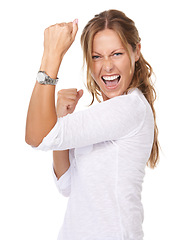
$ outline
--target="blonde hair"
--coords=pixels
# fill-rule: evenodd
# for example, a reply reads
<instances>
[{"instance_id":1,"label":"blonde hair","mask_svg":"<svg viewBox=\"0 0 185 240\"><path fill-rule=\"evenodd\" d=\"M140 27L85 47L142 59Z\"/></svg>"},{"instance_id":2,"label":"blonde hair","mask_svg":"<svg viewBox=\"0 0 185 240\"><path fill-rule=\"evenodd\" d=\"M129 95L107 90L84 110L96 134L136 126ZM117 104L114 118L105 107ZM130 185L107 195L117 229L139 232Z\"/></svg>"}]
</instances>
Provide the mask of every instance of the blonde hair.
<instances>
[{"instance_id":1,"label":"blonde hair","mask_svg":"<svg viewBox=\"0 0 185 240\"><path fill-rule=\"evenodd\" d=\"M99 96L101 96L101 92L99 87L92 77L91 75L92 59L92 54L93 40L96 33L105 29L111 29L115 31L119 36L130 58L129 50L128 46L131 45L133 51L135 51L138 43L140 43L140 39L139 34L134 22L126 16L123 12L116 10L110 10L102 12L89 21L85 27L82 33L81 38L81 45L83 50L84 60L84 64L86 61L87 71L87 88L92 95L92 100L91 104L93 103L95 98L100 102ZM154 107L154 102L156 98L156 94L151 78L153 72L152 68L148 62L144 58L141 53L140 58L135 64L135 69L132 81L125 93L127 93L132 88L136 88L140 89L148 101L150 105L153 112L154 120L154 140L152 149L150 157L147 164L151 168L155 168L159 160L159 149L158 134L158 130L156 122L156 115Z\"/></svg>"}]
</instances>

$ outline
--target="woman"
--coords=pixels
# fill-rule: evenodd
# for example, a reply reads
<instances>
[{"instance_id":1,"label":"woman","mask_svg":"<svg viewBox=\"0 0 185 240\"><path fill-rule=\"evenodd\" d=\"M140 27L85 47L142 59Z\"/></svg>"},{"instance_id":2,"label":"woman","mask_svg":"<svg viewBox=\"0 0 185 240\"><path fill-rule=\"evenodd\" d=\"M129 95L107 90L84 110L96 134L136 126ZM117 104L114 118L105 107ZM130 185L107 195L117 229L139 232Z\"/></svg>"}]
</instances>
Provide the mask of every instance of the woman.
<instances>
[{"instance_id":1,"label":"woman","mask_svg":"<svg viewBox=\"0 0 185 240\"><path fill-rule=\"evenodd\" d=\"M83 91L74 89L62 90L58 93L57 109L55 109L55 87L58 72L62 59L74 40L78 27L78 22L57 24L45 29L44 52L40 70L30 102L27 119L26 136L27 143L42 150L55 150L53 154L54 177L59 190L63 195L69 197L68 205L63 225L58 238L66 240L139 240L143 239L142 223L143 219L143 210L141 200L142 183L144 177L146 163L152 168L156 166L158 159L158 134L153 104L155 99L155 92L150 79L152 72L151 66L146 62L141 53L140 39L134 22L123 13L116 10L110 10L101 13L88 22L83 31L81 38L81 42L87 67L87 86L93 97L92 104L95 97L100 103L90 107L86 110L73 113L79 100L83 96ZM99 96L103 97L103 102L100 102Z\"/></svg>"}]
</instances>

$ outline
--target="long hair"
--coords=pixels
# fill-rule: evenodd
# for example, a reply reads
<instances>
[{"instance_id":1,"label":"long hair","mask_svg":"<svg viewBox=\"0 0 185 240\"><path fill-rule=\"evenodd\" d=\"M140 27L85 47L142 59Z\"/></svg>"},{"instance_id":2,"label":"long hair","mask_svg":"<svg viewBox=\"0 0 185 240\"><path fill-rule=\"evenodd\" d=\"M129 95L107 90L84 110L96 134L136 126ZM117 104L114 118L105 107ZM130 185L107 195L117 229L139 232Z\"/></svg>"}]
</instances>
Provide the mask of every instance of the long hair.
<instances>
[{"instance_id":1,"label":"long hair","mask_svg":"<svg viewBox=\"0 0 185 240\"><path fill-rule=\"evenodd\" d=\"M85 27L82 33L81 38L81 44L83 51L84 61L84 65L86 62L87 70L87 88L92 95L92 100L91 104L93 103L95 98L100 102L101 102L99 98L101 92L99 87L92 77L91 75L92 63L92 54L93 40L96 33L105 29L109 29L113 30L117 33L121 40L129 56L131 62L128 45L131 45L133 51L135 51L138 43L140 43L140 39L139 34L134 22L126 16L123 12L116 10L110 10L102 12L89 21ZM144 58L142 54L140 54L140 58L135 64L135 69L134 73L133 78L128 88L125 92L126 94L132 88L136 88L140 89L149 103L153 112L154 120L154 140L152 149L150 157L147 164L150 168L155 168L159 160L159 149L158 134L158 130L156 122L156 115L154 107L154 102L156 98L156 94L151 78L153 72L152 68L148 62Z\"/></svg>"}]
</instances>

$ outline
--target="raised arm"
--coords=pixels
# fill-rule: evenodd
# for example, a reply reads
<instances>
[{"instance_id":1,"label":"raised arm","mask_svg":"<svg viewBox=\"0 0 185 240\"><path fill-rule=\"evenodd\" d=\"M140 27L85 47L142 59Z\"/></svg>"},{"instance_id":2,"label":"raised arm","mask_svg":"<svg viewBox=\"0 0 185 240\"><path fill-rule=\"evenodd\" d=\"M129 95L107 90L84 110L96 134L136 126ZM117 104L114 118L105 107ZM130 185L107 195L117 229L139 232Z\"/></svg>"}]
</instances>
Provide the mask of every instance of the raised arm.
<instances>
[{"instance_id":1,"label":"raised arm","mask_svg":"<svg viewBox=\"0 0 185 240\"><path fill-rule=\"evenodd\" d=\"M36 82L30 101L27 117L26 126L26 134L25 139L28 144L36 147L41 143L44 137L48 134L55 124L57 120L57 116L55 106L55 86L49 85L42 85ZM75 38L78 28L76 19L74 22L57 24L49 27L45 30L44 35L44 51L40 69L40 71L45 71L47 75L54 79L56 78L60 67L61 62L65 54L73 42Z\"/></svg>"}]
</instances>

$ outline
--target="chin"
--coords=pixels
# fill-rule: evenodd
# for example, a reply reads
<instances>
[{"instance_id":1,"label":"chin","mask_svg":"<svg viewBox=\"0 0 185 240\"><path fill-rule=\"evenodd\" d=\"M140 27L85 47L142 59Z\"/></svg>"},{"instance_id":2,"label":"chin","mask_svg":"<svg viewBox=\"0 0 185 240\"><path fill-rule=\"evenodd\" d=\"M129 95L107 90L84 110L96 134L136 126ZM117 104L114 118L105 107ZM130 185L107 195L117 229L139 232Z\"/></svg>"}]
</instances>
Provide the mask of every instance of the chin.
<instances>
[{"instance_id":1,"label":"chin","mask_svg":"<svg viewBox=\"0 0 185 240\"><path fill-rule=\"evenodd\" d=\"M100 82L100 86L99 84L101 90L102 96L104 101L115 97L123 95L127 89L127 86L128 88L130 81L129 83L125 82L123 84L123 80L121 81L120 82L120 78L118 82L115 86L107 86L106 84L102 84L102 82Z\"/></svg>"},{"instance_id":2,"label":"chin","mask_svg":"<svg viewBox=\"0 0 185 240\"><path fill-rule=\"evenodd\" d=\"M110 93L105 92L101 94L103 95L102 96L104 101L115 97L123 95L123 93L120 93L116 92L118 93L114 92L108 92Z\"/></svg>"}]
</instances>

